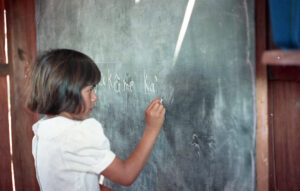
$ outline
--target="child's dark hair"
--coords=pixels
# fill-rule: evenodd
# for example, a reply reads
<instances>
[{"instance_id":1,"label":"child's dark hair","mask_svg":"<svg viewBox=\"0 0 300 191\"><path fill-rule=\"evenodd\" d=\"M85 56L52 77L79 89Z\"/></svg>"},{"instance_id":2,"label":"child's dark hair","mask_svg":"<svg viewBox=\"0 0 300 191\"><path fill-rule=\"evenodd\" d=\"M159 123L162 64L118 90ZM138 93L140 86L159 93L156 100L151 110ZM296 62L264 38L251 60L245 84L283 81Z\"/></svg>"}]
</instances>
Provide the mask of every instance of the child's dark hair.
<instances>
[{"instance_id":1,"label":"child's dark hair","mask_svg":"<svg viewBox=\"0 0 300 191\"><path fill-rule=\"evenodd\" d=\"M77 51L66 49L56 49L46 52L39 57L38 57L35 63L33 64L30 77L30 90L27 102L27 107L31 110L40 114L55 115L59 114L62 112L67 112L73 114L78 114L83 110L84 106L83 100L81 94L81 90L86 86L92 85L95 86L101 80L101 74L98 68L91 58L90 58L84 54Z\"/></svg>"}]
</instances>

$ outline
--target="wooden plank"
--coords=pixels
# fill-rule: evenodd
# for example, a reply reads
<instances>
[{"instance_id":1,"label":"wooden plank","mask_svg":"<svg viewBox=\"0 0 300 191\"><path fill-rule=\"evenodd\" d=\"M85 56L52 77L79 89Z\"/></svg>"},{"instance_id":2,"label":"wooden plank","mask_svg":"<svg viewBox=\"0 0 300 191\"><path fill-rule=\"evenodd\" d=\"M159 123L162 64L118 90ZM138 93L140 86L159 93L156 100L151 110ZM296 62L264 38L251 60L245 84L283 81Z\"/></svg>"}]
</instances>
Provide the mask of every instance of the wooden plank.
<instances>
[{"instance_id":1,"label":"wooden plank","mask_svg":"<svg viewBox=\"0 0 300 191\"><path fill-rule=\"evenodd\" d=\"M0 137L1 135L0 142L0 151L1 155L0 160L0 190L8 190L8 191L12 190L12 185L11 164L10 146L9 141L9 133L8 112L8 107L7 86L7 81L6 76L2 76L1 78L0 76L0 87L1 91L0 96Z\"/></svg>"},{"instance_id":2,"label":"wooden plank","mask_svg":"<svg viewBox=\"0 0 300 191\"><path fill-rule=\"evenodd\" d=\"M5 27L4 22L4 0L0 0L0 63L4 63L6 62L5 53L5 36L4 25Z\"/></svg>"},{"instance_id":3,"label":"wooden plank","mask_svg":"<svg viewBox=\"0 0 300 191\"><path fill-rule=\"evenodd\" d=\"M11 83L12 111L11 115L12 123L13 156L13 161L15 169L15 182L16 190L30 190L32 191L39 190L36 178L31 148L31 144L33 135L32 130L32 125L38 118L37 114L33 114L26 109L24 104L26 99L26 80L25 75L28 71L30 65L33 61L36 55L36 49L35 16L35 0L13 0L15 1L5 0L7 13L8 56L11 74Z\"/></svg>"},{"instance_id":4,"label":"wooden plank","mask_svg":"<svg viewBox=\"0 0 300 191\"><path fill-rule=\"evenodd\" d=\"M257 180L257 191L269 191L269 148L268 141L269 137L268 130L268 103L267 90L268 86L267 75L267 70L266 66L262 64L261 59L262 54L266 49L266 44L267 40L266 29L267 24L266 21L266 0L255 0L255 14L256 32L255 30L256 38L256 94L257 116L257 123L256 144Z\"/></svg>"},{"instance_id":5,"label":"wooden plank","mask_svg":"<svg viewBox=\"0 0 300 191\"><path fill-rule=\"evenodd\" d=\"M9 72L9 70L8 65L4 64L6 63L5 52L5 34L4 27L5 29L4 16L4 0L0 0L0 76L6 76Z\"/></svg>"},{"instance_id":6,"label":"wooden plank","mask_svg":"<svg viewBox=\"0 0 300 191\"><path fill-rule=\"evenodd\" d=\"M287 66L291 65L292 66L300 66L300 51L298 50L291 50L287 51L279 50L268 50L270 51L265 51L262 56L262 63L268 65L272 65Z\"/></svg>"},{"instance_id":7,"label":"wooden plank","mask_svg":"<svg viewBox=\"0 0 300 191\"><path fill-rule=\"evenodd\" d=\"M268 69L268 76L269 80L273 80L294 81L300 81L300 66L269 66Z\"/></svg>"},{"instance_id":8,"label":"wooden plank","mask_svg":"<svg viewBox=\"0 0 300 191\"><path fill-rule=\"evenodd\" d=\"M273 116L274 126L274 147L276 182L276 190L300 190L300 167L300 133L299 129L300 125L300 82L282 81L272 81L273 93L273 103L274 111Z\"/></svg>"},{"instance_id":9,"label":"wooden plank","mask_svg":"<svg viewBox=\"0 0 300 191\"><path fill-rule=\"evenodd\" d=\"M8 109L8 105L7 80L6 76L8 73L8 68L6 64L3 64L6 62L5 53L5 43L4 38L5 40L4 25L4 0L0 0L0 91L1 89L0 98L0 151L1 155L0 160L0 190L5 190L9 191L13 189L12 184L11 163L11 159L9 139L9 126Z\"/></svg>"},{"instance_id":10,"label":"wooden plank","mask_svg":"<svg viewBox=\"0 0 300 191\"><path fill-rule=\"evenodd\" d=\"M275 166L274 157L274 144L273 140L274 136L273 119L273 112L274 114L273 107L273 93L272 81L268 81L268 108L269 118L268 122L269 134L269 190L271 191L276 190L276 177L275 170L274 164Z\"/></svg>"}]
</instances>

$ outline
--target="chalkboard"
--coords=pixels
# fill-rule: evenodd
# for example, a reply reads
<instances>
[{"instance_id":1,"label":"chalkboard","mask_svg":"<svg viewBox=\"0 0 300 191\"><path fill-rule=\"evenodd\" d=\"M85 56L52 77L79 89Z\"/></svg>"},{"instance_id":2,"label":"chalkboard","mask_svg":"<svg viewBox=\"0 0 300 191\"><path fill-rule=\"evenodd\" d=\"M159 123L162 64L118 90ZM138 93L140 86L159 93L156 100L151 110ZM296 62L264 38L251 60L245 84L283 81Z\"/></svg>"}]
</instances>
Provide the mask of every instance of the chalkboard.
<instances>
[{"instance_id":1,"label":"chalkboard","mask_svg":"<svg viewBox=\"0 0 300 191\"><path fill-rule=\"evenodd\" d=\"M81 51L93 58L102 72L102 79L97 89L98 100L96 110L91 114L103 124L105 133L110 140L112 149L117 155L124 159L130 154L138 143L144 130L144 111L150 101L157 97L162 97L167 110L165 124L159 136L147 165L135 183L129 187L119 186L105 179L105 183L116 190L147 191L184 191L255 190L256 178L255 127L255 74L254 51L254 2L249 0L226 0L220 1L208 0L112 0L108 1L82 0L63 1L59 0L42 1L36 0L37 47L39 52L52 48L69 48Z\"/></svg>"}]
</instances>

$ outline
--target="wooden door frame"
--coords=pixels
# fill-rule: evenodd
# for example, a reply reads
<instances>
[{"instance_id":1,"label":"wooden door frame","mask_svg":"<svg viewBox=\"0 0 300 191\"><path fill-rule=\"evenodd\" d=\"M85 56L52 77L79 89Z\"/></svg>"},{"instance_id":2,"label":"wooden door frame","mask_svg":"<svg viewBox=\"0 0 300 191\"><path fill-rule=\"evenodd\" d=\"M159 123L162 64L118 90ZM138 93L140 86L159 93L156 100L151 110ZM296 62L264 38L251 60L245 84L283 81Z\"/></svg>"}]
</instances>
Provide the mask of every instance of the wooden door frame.
<instances>
[{"instance_id":1,"label":"wooden door frame","mask_svg":"<svg viewBox=\"0 0 300 191\"><path fill-rule=\"evenodd\" d=\"M256 56L256 100L257 122L256 145L256 154L257 186L257 191L269 191L269 181L270 177L269 170L269 137L268 114L268 85L267 66L262 63L262 54L266 51L267 47L268 38L267 29L268 24L267 7L267 0L255 0L255 22Z\"/></svg>"},{"instance_id":2,"label":"wooden door frame","mask_svg":"<svg viewBox=\"0 0 300 191\"><path fill-rule=\"evenodd\" d=\"M0 136L1 134L0 143L1 147L0 148L1 157L0 162L0 190L13 190L12 184L11 161L12 160L10 152L9 126L8 105L8 99L7 74L9 73L8 68L5 52L5 21L4 23L5 18L4 13L5 7L4 0L0 0L0 89L1 93L0 94Z\"/></svg>"},{"instance_id":3,"label":"wooden door frame","mask_svg":"<svg viewBox=\"0 0 300 191\"><path fill-rule=\"evenodd\" d=\"M39 190L35 174L33 159L31 152L31 143L33 135L31 128L34 122L38 120L38 115L29 111L25 106L26 96L26 77L30 68L31 63L34 61L36 54L36 43L35 20L35 0L1 0L1 5L4 5L6 11L7 35L7 39L8 65L0 67L0 76L10 75L10 81L11 120L12 140L12 147L13 152L12 157L14 169L15 189L18 190ZM1 174L1 179L8 174ZM3 46L1 43L1 49L2 51ZM10 188L5 190L11 190Z\"/></svg>"}]
</instances>

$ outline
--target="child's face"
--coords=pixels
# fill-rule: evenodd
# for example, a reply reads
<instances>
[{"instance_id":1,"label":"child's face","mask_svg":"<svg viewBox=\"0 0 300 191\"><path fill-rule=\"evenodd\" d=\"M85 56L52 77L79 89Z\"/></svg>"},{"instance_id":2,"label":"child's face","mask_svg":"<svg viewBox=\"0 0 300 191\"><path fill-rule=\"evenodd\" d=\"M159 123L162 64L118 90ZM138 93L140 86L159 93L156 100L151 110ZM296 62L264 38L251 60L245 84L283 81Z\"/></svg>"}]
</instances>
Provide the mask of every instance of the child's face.
<instances>
[{"instance_id":1,"label":"child's face","mask_svg":"<svg viewBox=\"0 0 300 191\"><path fill-rule=\"evenodd\" d=\"M95 86L90 85L85 87L81 90L81 94L84 101L85 110L81 113L78 116L78 118L82 120L87 119L95 106L95 104L94 104L97 100L98 99L95 92L94 87Z\"/></svg>"}]
</instances>

